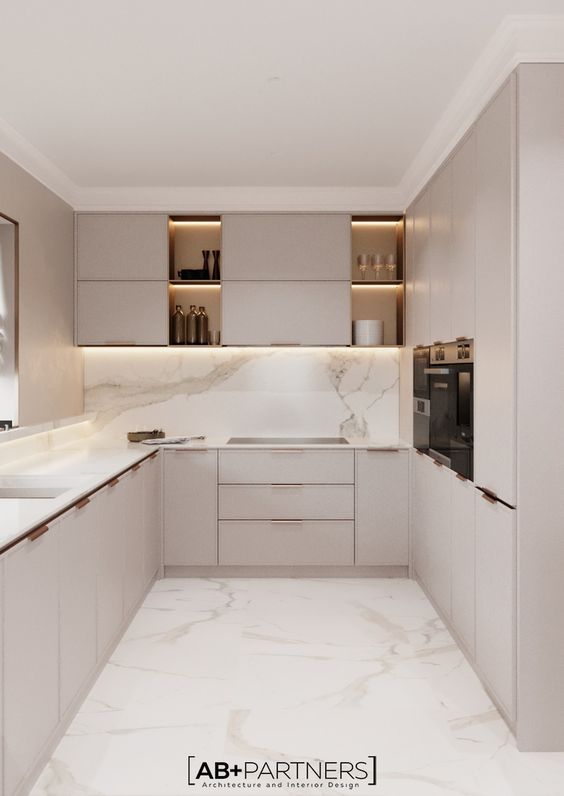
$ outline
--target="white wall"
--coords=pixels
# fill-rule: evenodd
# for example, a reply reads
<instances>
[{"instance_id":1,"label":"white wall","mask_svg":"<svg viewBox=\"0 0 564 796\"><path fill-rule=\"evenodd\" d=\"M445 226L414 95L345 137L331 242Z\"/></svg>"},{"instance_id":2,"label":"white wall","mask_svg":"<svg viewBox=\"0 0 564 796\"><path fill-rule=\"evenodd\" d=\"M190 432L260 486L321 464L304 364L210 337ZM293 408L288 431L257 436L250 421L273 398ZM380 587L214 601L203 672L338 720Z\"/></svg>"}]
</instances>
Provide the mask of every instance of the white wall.
<instances>
[{"instance_id":1,"label":"white wall","mask_svg":"<svg viewBox=\"0 0 564 796\"><path fill-rule=\"evenodd\" d=\"M17 338L16 334L17 318L16 312L17 296L16 255L16 244L17 230L16 225L0 217L0 420L10 420L15 426L18 421L18 391L17 368Z\"/></svg>"},{"instance_id":2,"label":"white wall","mask_svg":"<svg viewBox=\"0 0 564 796\"><path fill-rule=\"evenodd\" d=\"M0 212L19 222L19 424L29 425L49 420L77 415L82 412L83 398L82 359L80 350L73 347L74 280L73 273L73 211L68 205L4 155L0 154Z\"/></svg>"},{"instance_id":3,"label":"white wall","mask_svg":"<svg viewBox=\"0 0 564 796\"><path fill-rule=\"evenodd\" d=\"M85 348L85 409L98 413L97 428L107 435L124 436L127 431L163 427L167 434L204 434L208 436L255 435L344 435L396 442L399 434L399 372L398 349L341 349L219 348L215 349Z\"/></svg>"}]
</instances>

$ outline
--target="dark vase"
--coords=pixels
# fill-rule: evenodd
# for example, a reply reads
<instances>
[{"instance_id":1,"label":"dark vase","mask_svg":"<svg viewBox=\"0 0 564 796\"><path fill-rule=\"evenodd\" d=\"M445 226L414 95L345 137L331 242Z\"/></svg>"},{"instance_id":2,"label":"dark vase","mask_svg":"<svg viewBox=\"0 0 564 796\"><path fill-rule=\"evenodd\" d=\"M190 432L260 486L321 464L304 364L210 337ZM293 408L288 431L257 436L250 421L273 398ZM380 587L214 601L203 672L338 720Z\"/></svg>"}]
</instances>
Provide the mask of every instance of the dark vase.
<instances>
[{"instance_id":1,"label":"dark vase","mask_svg":"<svg viewBox=\"0 0 564 796\"><path fill-rule=\"evenodd\" d=\"M208 280L210 279L209 264L210 250L202 250L203 260L204 260L203 267L204 274L203 278Z\"/></svg>"},{"instance_id":2,"label":"dark vase","mask_svg":"<svg viewBox=\"0 0 564 796\"><path fill-rule=\"evenodd\" d=\"M220 280L220 266L219 262L220 258L220 250L213 250L212 252L214 261L213 266L212 280Z\"/></svg>"}]
</instances>

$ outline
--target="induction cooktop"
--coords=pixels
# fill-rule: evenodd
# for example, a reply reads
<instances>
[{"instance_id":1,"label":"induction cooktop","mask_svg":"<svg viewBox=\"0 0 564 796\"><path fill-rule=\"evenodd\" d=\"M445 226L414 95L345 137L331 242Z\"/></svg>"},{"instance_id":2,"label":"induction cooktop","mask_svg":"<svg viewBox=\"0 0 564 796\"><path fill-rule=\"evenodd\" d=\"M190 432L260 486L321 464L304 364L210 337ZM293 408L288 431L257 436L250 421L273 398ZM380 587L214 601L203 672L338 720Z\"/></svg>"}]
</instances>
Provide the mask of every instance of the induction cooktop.
<instances>
[{"instance_id":1,"label":"induction cooktop","mask_svg":"<svg viewBox=\"0 0 564 796\"><path fill-rule=\"evenodd\" d=\"M241 445L349 445L348 441L342 437L233 437L228 440L226 444Z\"/></svg>"}]
</instances>

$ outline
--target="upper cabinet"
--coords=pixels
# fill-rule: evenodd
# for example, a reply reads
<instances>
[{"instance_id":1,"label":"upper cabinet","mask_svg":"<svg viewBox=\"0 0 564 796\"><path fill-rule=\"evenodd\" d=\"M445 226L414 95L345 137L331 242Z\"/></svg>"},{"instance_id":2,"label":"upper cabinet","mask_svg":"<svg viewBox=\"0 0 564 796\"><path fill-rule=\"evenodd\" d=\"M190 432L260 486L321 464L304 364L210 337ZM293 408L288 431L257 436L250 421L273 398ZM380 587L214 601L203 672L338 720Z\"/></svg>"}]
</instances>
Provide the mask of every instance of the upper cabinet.
<instances>
[{"instance_id":1,"label":"upper cabinet","mask_svg":"<svg viewBox=\"0 0 564 796\"><path fill-rule=\"evenodd\" d=\"M450 262L451 274L451 294L450 298L451 320L451 339L462 337L474 338L475 331L476 212L476 132L472 131L455 153L451 161L452 181L451 252Z\"/></svg>"},{"instance_id":2,"label":"upper cabinet","mask_svg":"<svg viewBox=\"0 0 564 796\"><path fill-rule=\"evenodd\" d=\"M76 235L77 277L80 280L168 280L168 216L163 214L86 213L77 215Z\"/></svg>"},{"instance_id":3,"label":"upper cabinet","mask_svg":"<svg viewBox=\"0 0 564 796\"><path fill-rule=\"evenodd\" d=\"M474 475L477 484L490 490L512 506L516 504L515 324L514 199L515 193L515 79L513 75L480 118L476 126L476 275L475 400L474 436L476 441Z\"/></svg>"},{"instance_id":4,"label":"upper cabinet","mask_svg":"<svg viewBox=\"0 0 564 796\"><path fill-rule=\"evenodd\" d=\"M226 280L267 280L271 281L292 280L350 280L351 234L351 216L344 214L275 214L261 213L257 214L227 214L222 217L222 233L223 255L222 278Z\"/></svg>"},{"instance_id":5,"label":"upper cabinet","mask_svg":"<svg viewBox=\"0 0 564 796\"><path fill-rule=\"evenodd\" d=\"M413 289L412 318L411 325L414 345L427 345L430 341L430 320L429 313L430 291L430 267L429 262L430 254L429 250L430 238L430 192L428 188L416 201L413 212Z\"/></svg>"},{"instance_id":6,"label":"upper cabinet","mask_svg":"<svg viewBox=\"0 0 564 796\"><path fill-rule=\"evenodd\" d=\"M430 185L430 211L429 244L428 248L429 260L430 293L429 302L429 325L430 343L450 341L452 332L451 309L452 254L451 245L452 187L452 171L451 162L447 162Z\"/></svg>"}]
</instances>

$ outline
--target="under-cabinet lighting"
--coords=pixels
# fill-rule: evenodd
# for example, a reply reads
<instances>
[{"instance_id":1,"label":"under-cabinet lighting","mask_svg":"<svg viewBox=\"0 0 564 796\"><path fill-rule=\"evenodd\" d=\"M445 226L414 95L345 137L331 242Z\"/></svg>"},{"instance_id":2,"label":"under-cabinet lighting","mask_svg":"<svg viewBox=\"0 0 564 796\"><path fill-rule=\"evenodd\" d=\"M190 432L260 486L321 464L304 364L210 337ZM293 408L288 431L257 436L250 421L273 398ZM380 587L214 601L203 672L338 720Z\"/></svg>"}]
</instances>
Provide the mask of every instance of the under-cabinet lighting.
<instances>
[{"instance_id":1,"label":"under-cabinet lighting","mask_svg":"<svg viewBox=\"0 0 564 796\"><path fill-rule=\"evenodd\" d=\"M218 284L206 284L204 280L202 280L204 283L202 284L187 284L169 283L169 287L175 289L181 288L184 289L205 288L210 289L220 289L222 285Z\"/></svg>"},{"instance_id":2,"label":"under-cabinet lighting","mask_svg":"<svg viewBox=\"0 0 564 796\"><path fill-rule=\"evenodd\" d=\"M211 221L201 220L203 221L195 220L187 220L179 221L175 220L171 222L176 226L179 225L185 225L208 226L220 226L222 221Z\"/></svg>"},{"instance_id":3,"label":"under-cabinet lighting","mask_svg":"<svg viewBox=\"0 0 564 796\"><path fill-rule=\"evenodd\" d=\"M381 221L373 220L351 221L352 225L382 225L395 226L402 221L399 219L395 221L383 220Z\"/></svg>"},{"instance_id":4,"label":"under-cabinet lighting","mask_svg":"<svg viewBox=\"0 0 564 796\"><path fill-rule=\"evenodd\" d=\"M403 283L391 284L385 284L374 282L372 283L368 282L364 284L352 284L351 286L353 289L358 288L373 288L396 289L402 286Z\"/></svg>"}]
</instances>

